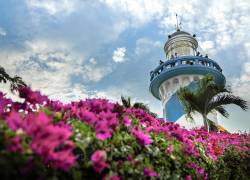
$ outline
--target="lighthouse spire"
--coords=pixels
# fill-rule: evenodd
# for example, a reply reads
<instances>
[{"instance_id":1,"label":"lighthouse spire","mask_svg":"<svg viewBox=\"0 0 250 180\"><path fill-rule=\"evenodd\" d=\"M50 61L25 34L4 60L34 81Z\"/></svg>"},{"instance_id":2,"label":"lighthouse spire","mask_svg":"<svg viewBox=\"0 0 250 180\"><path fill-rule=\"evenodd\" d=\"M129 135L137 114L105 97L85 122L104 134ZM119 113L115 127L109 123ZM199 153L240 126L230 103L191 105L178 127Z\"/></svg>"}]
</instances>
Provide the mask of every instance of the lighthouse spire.
<instances>
[{"instance_id":1,"label":"lighthouse spire","mask_svg":"<svg viewBox=\"0 0 250 180\"><path fill-rule=\"evenodd\" d=\"M175 24L176 28L176 31L180 31L181 27L181 20L182 19L178 18L178 14L176 12L176 26Z\"/></svg>"}]
</instances>

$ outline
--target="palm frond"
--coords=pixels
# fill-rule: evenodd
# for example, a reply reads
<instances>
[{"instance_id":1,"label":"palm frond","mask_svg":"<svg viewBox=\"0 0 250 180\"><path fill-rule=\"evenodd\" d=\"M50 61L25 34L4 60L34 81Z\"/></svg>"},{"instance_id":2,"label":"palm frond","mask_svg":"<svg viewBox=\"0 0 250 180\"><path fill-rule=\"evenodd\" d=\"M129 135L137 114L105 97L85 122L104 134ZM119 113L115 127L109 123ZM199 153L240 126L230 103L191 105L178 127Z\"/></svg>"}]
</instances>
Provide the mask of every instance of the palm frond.
<instances>
[{"instance_id":1,"label":"palm frond","mask_svg":"<svg viewBox=\"0 0 250 180\"><path fill-rule=\"evenodd\" d=\"M0 67L0 82L8 83L6 82L9 81L11 80L11 77L8 75L3 67Z\"/></svg>"},{"instance_id":2,"label":"palm frond","mask_svg":"<svg viewBox=\"0 0 250 180\"><path fill-rule=\"evenodd\" d=\"M201 109L205 110L206 112L206 108L209 101L220 91L219 87L215 84L214 79L212 75L207 75L199 81L198 87L195 93L198 98L197 98L199 102Z\"/></svg>"},{"instance_id":3,"label":"palm frond","mask_svg":"<svg viewBox=\"0 0 250 180\"><path fill-rule=\"evenodd\" d=\"M214 81L214 79L212 75L207 75L201 79L198 84L197 88L192 90L192 89L187 87L181 88L177 91L177 95L183 106L186 113L187 113L187 117L188 117L192 118L191 113L196 111L200 113L203 117L204 124L208 131L209 131L209 127L214 125L207 118L207 114L212 111L215 110L217 111L225 117L229 117L229 113L224 109L223 105L232 104L234 104L240 106L243 110L247 110L248 109L247 102L239 97L235 96L232 95L230 87L225 87L217 85Z\"/></svg>"},{"instance_id":4,"label":"palm frond","mask_svg":"<svg viewBox=\"0 0 250 180\"><path fill-rule=\"evenodd\" d=\"M130 108L131 106L131 98L129 97L125 98L124 96L121 96L122 105L127 108Z\"/></svg>"},{"instance_id":5,"label":"palm frond","mask_svg":"<svg viewBox=\"0 0 250 180\"><path fill-rule=\"evenodd\" d=\"M217 106L219 107L215 107L215 110L221 114L223 116L227 118L229 117L229 114L226 109L222 106Z\"/></svg>"},{"instance_id":6,"label":"palm frond","mask_svg":"<svg viewBox=\"0 0 250 180\"><path fill-rule=\"evenodd\" d=\"M149 109L148 105L145 104L140 102L135 102L133 105L134 108L138 108L143 109L149 111Z\"/></svg>"},{"instance_id":7,"label":"palm frond","mask_svg":"<svg viewBox=\"0 0 250 180\"><path fill-rule=\"evenodd\" d=\"M212 111L210 110L217 108L215 107L219 107L223 105L234 104L238 106L244 110L247 110L248 108L247 103L248 102L244 100L237 96L235 96L231 94L224 94L216 96L213 100L209 102L208 107L208 112Z\"/></svg>"},{"instance_id":8,"label":"palm frond","mask_svg":"<svg viewBox=\"0 0 250 180\"><path fill-rule=\"evenodd\" d=\"M21 77L17 76L12 77L7 73L6 72L4 68L2 67L0 67L0 84L1 82L5 83L10 82L10 88L11 92L13 92L19 88L19 87L23 86L27 86L24 82Z\"/></svg>"},{"instance_id":9,"label":"palm frond","mask_svg":"<svg viewBox=\"0 0 250 180\"><path fill-rule=\"evenodd\" d=\"M186 87L181 87L177 92L177 96L184 108L184 110L186 113L188 118L193 119L191 113L195 111L198 111L199 109L199 104L197 103L197 99L192 91L190 90Z\"/></svg>"},{"instance_id":10,"label":"palm frond","mask_svg":"<svg viewBox=\"0 0 250 180\"><path fill-rule=\"evenodd\" d=\"M26 83L23 82L22 78L18 76L13 76L15 77L11 78L11 82L10 87L11 91L13 92L18 89L18 88L23 86L27 86Z\"/></svg>"}]
</instances>

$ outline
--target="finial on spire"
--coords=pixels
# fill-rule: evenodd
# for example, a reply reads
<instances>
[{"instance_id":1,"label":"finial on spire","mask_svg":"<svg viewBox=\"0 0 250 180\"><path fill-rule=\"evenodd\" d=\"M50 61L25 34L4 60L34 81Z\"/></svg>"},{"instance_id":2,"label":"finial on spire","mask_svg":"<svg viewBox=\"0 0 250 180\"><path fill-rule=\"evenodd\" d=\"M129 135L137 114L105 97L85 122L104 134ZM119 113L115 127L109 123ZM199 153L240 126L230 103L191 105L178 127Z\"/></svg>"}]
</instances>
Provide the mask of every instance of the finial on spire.
<instances>
[{"instance_id":1,"label":"finial on spire","mask_svg":"<svg viewBox=\"0 0 250 180\"><path fill-rule=\"evenodd\" d=\"M181 27L181 23L182 25L181 20L182 19L178 19L178 14L176 12L176 30L179 31L180 31ZM180 22L179 23L179 21L180 21Z\"/></svg>"}]
</instances>

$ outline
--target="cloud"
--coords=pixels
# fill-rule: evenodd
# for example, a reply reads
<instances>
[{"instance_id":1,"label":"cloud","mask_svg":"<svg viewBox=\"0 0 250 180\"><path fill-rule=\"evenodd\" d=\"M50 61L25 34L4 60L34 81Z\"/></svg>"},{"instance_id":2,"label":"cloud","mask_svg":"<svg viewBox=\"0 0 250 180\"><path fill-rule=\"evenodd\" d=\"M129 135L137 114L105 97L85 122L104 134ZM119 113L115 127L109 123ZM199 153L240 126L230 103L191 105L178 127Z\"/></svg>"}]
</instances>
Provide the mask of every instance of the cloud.
<instances>
[{"instance_id":1,"label":"cloud","mask_svg":"<svg viewBox=\"0 0 250 180\"><path fill-rule=\"evenodd\" d=\"M92 81L97 82L103 79L104 77L112 72L112 67L107 65L106 66L98 65L97 61L93 58L92 57L89 61L89 63L84 65L81 72L79 72L83 78L86 82Z\"/></svg>"},{"instance_id":2,"label":"cloud","mask_svg":"<svg viewBox=\"0 0 250 180\"><path fill-rule=\"evenodd\" d=\"M212 41L204 41L199 43L203 50L206 51L214 48L214 42Z\"/></svg>"},{"instance_id":3,"label":"cloud","mask_svg":"<svg viewBox=\"0 0 250 180\"><path fill-rule=\"evenodd\" d=\"M125 59L124 59L126 51L126 48L124 47L119 47L121 48L117 48L113 53L113 54L112 58L114 62L119 63L124 62Z\"/></svg>"},{"instance_id":4,"label":"cloud","mask_svg":"<svg viewBox=\"0 0 250 180\"><path fill-rule=\"evenodd\" d=\"M1 26L0 28L0 36L6 36L7 34L7 33Z\"/></svg>"},{"instance_id":5,"label":"cloud","mask_svg":"<svg viewBox=\"0 0 250 180\"><path fill-rule=\"evenodd\" d=\"M137 39L136 42L135 54L138 56L141 56L150 54L152 52L152 48L161 48L164 46L158 41L154 41L148 38L144 37L144 38Z\"/></svg>"},{"instance_id":6,"label":"cloud","mask_svg":"<svg viewBox=\"0 0 250 180\"><path fill-rule=\"evenodd\" d=\"M27 84L31 85L33 89L37 89L41 91L48 96L53 99L59 99L66 102L76 99L80 97L87 97L89 93L84 85L80 83L73 82L71 78L78 75L82 76L87 72L83 70L85 59L82 57L75 56L65 44L61 43L61 45L56 47L55 42L47 40L36 40L32 41L26 42L26 47L25 51L16 51L1 53L1 59L8 59L2 63L2 66L5 67L7 72L10 72L10 74L17 74L22 77Z\"/></svg>"},{"instance_id":7,"label":"cloud","mask_svg":"<svg viewBox=\"0 0 250 180\"><path fill-rule=\"evenodd\" d=\"M103 3L114 12L119 16L120 15L128 19L129 19L130 24L135 27L138 27L144 24L149 22L155 18L158 18L162 16L165 8L164 1L162 0L147 1L141 0L133 1L135 0L101 0L102 4Z\"/></svg>"},{"instance_id":8,"label":"cloud","mask_svg":"<svg viewBox=\"0 0 250 180\"><path fill-rule=\"evenodd\" d=\"M243 0L236 1L232 0L217 1L215 0L205 2L201 1L193 0L189 1L181 0L177 0L175 1L169 1L165 4L167 8L163 17L160 21L160 27L163 33L167 35L169 32L174 31L174 26L176 22L175 17L175 13L178 13L182 22L183 29L192 33L198 33L197 36L202 41L214 41L216 50L218 51L232 45L232 42L237 43L245 40L244 34L246 30L250 31L250 25L246 22L250 17L249 11L250 9L250 3Z\"/></svg>"},{"instance_id":9,"label":"cloud","mask_svg":"<svg viewBox=\"0 0 250 180\"><path fill-rule=\"evenodd\" d=\"M247 61L243 64L243 68L240 77L232 79L231 81L232 85L233 92L237 95L244 98L245 100L250 101L250 96L249 92L250 88L250 43L245 43L244 48L245 46L246 56Z\"/></svg>"},{"instance_id":10,"label":"cloud","mask_svg":"<svg viewBox=\"0 0 250 180\"><path fill-rule=\"evenodd\" d=\"M77 1L75 0L55 0L57 1L49 0L26 0L26 2L29 8L34 9L41 9L45 11L47 13L51 15L56 15L61 13L65 14L69 14L74 11L77 6L76 5Z\"/></svg>"},{"instance_id":11,"label":"cloud","mask_svg":"<svg viewBox=\"0 0 250 180\"><path fill-rule=\"evenodd\" d=\"M214 56L217 52L217 50L216 50L214 41L208 40L204 40L206 41L200 41L199 43L199 47L200 45L201 49L198 48L198 52L199 51L203 54L209 54L209 56Z\"/></svg>"},{"instance_id":12,"label":"cloud","mask_svg":"<svg viewBox=\"0 0 250 180\"><path fill-rule=\"evenodd\" d=\"M250 2L243 0L204 1L194 0L177 0L173 1L163 0L148 1L144 0L101 0L97 1L67 0L50 1L46 0L27 0L13 3L4 3L1 10L9 16L0 16L0 21L4 23L8 36L1 39L0 62L12 75L17 74L21 76L35 89L39 89L52 97L68 101L72 99L94 95L114 96L119 100L120 94L129 95L149 104L153 110L162 114L160 102L154 99L148 91L149 79L148 72L158 64L156 60L165 58L163 51L163 44L168 34L175 31L175 13L178 13L182 21L182 29L188 32L196 34L200 45L208 55L220 64L227 79L232 84L234 92L238 95L242 95L246 99L250 99L248 95L249 85L249 56L250 26L248 22L250 18ZM120 66L117 66L128 59L134 59ZM146 59L145 63L140 63ZM124 86L123 82L128 82Z\"/></svg>"},{"instance_id":13,"label":"cloud","mask_svg":"<svg viewBox=\"0 0 250 180\"><path fill-rule=\"evenodd\" d=\"M110 86L101 90L95 92L94 96L92 97L105 98L110 100L113 102L120 102L121 104L121 96L130 97L131 97L132 103L138 102L142 102L149 105L151 111L156 113L160 116L158 117L162 117L163 115L162 107L160 106L158 101L154 101L150 94L144 92L146 92L140 87L142 86L138 87L138 83L128 82L124 82L119 85L121 86ZM136 91L133 90L136 89Z\"/></svg>"}]
</instances>

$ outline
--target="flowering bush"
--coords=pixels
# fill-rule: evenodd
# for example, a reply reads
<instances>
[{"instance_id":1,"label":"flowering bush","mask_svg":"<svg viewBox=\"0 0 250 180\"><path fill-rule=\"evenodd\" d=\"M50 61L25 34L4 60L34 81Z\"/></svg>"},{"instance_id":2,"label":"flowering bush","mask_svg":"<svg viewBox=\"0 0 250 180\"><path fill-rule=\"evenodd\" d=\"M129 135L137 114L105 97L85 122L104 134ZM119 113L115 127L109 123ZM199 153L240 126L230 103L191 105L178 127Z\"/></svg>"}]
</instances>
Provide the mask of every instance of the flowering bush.
<instances>
[{"instance_id":1,"label":"flowering bush","mask_svg":"<svg viewBox=\"0 0 250 180\"><path fill-rule=\"evenodd\" d=\"M65 104L58 101L54 101L27 87L23 87L19 89L20 97L25 99L23 103L13 101L5 97L4 93L0 93L0 169L0 175L2 179L18 178L40 178L45 179L49 178L68 179L96 179L115 180L132 178L137 179L149 178L154 179L210 179L227 177L239 177L243 178L248 177L249 165L245 165L250 158L250 134L237 134L208 132L202 128L190 130L184 129L177 124L161 121L140 109L126 108L103 99L93 99ZM233 168L237 166L241 168L238 172ZM229 175L234 172L234 176Z\"/></svg>"}]
</instances>

